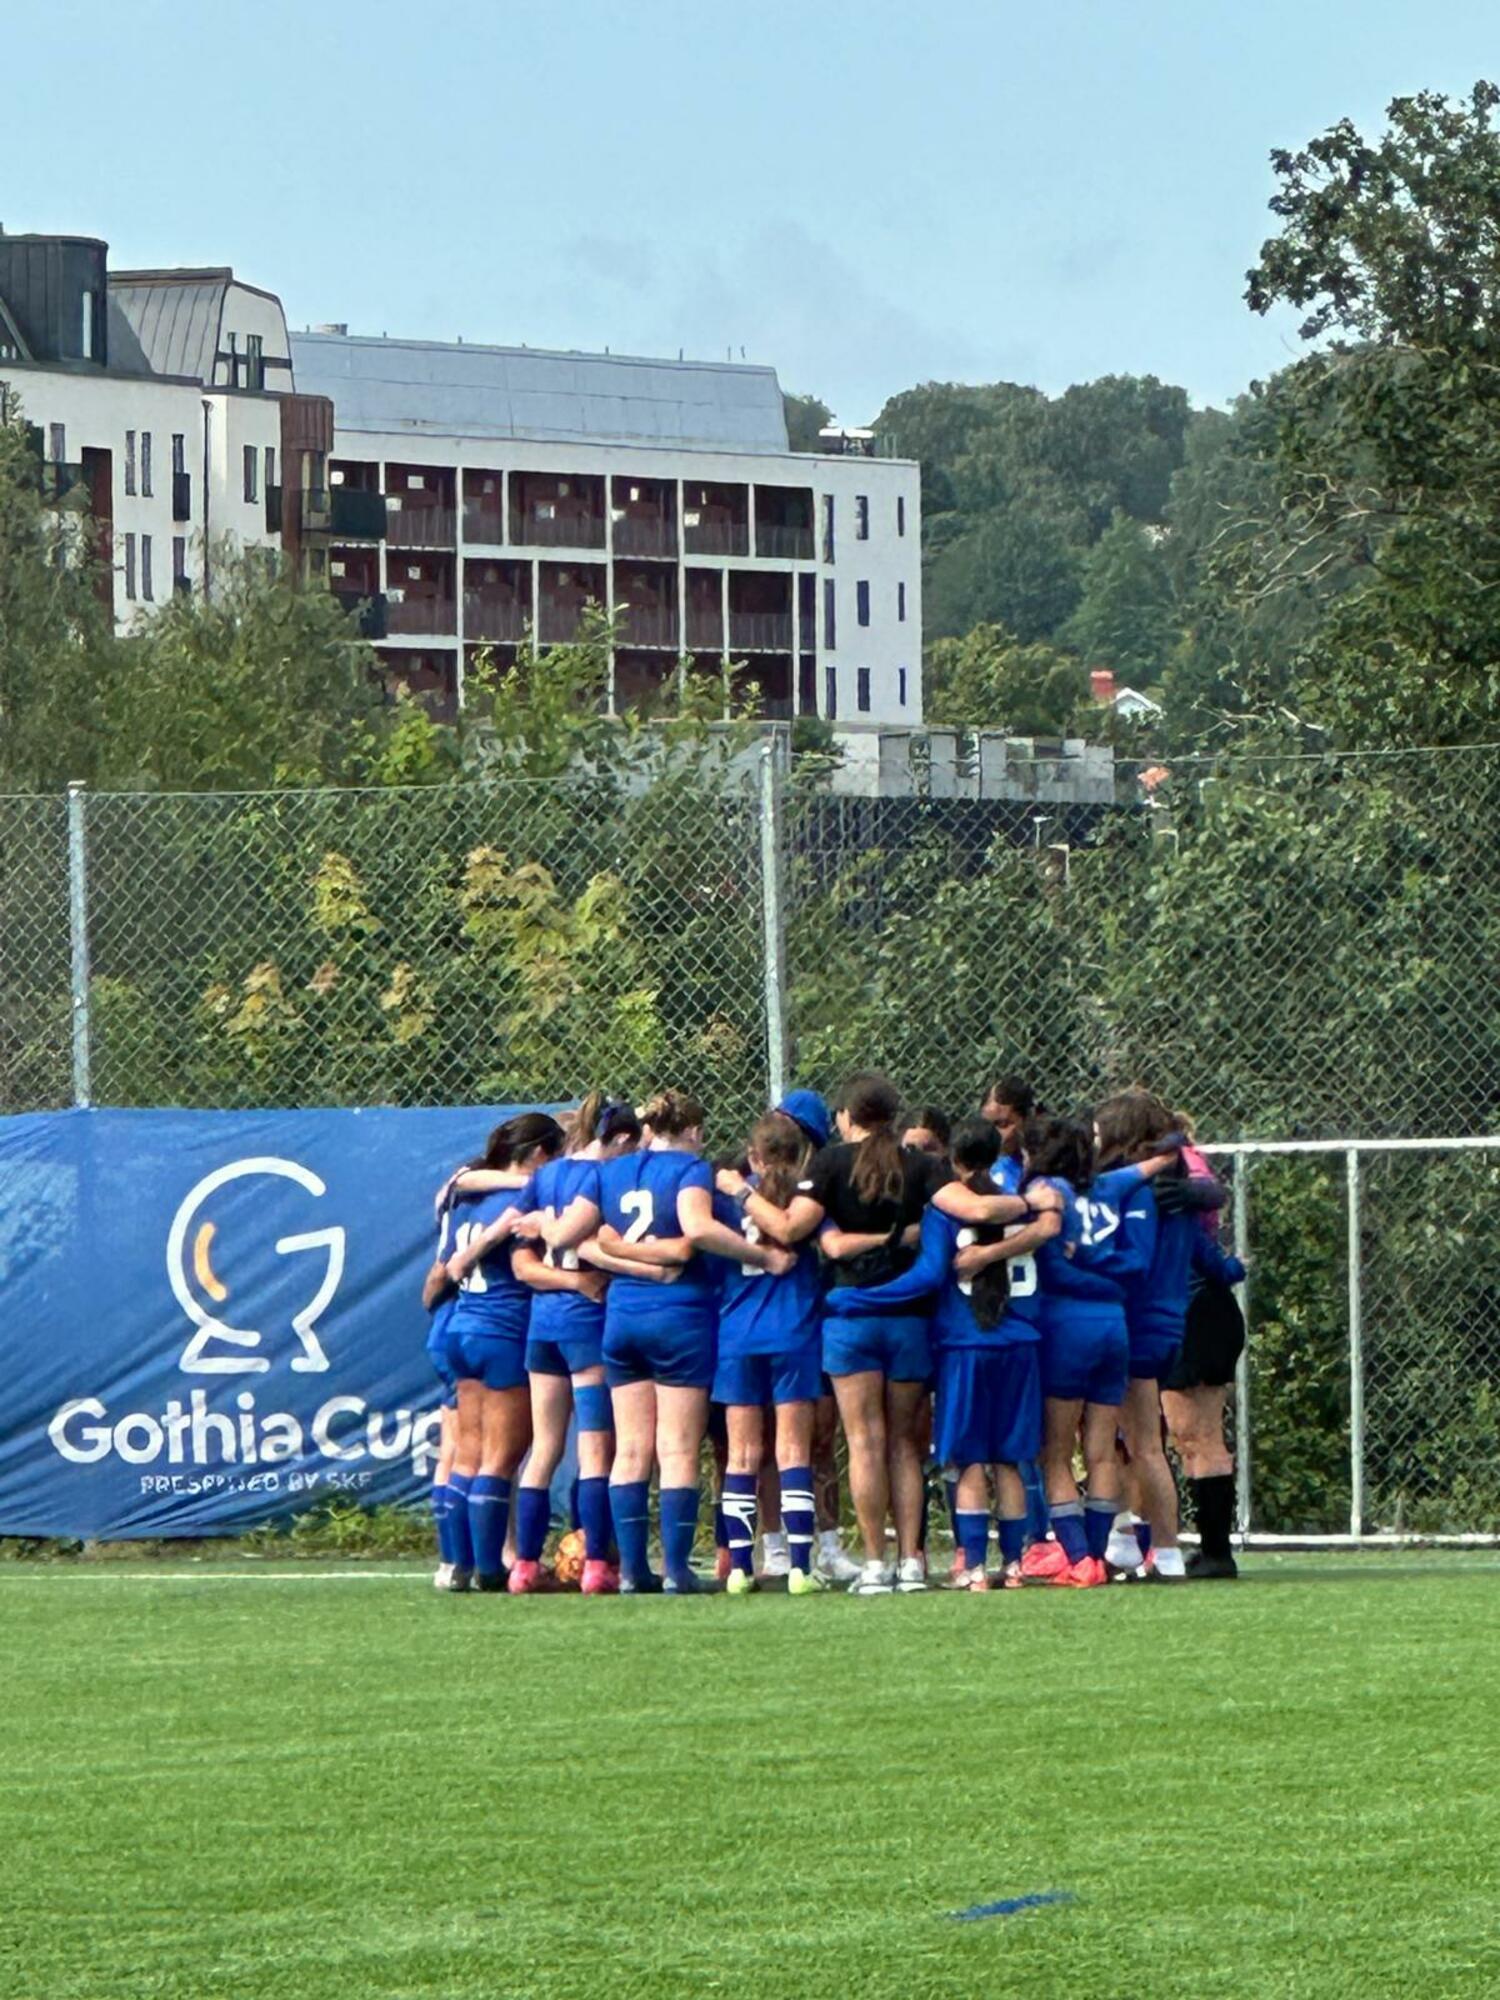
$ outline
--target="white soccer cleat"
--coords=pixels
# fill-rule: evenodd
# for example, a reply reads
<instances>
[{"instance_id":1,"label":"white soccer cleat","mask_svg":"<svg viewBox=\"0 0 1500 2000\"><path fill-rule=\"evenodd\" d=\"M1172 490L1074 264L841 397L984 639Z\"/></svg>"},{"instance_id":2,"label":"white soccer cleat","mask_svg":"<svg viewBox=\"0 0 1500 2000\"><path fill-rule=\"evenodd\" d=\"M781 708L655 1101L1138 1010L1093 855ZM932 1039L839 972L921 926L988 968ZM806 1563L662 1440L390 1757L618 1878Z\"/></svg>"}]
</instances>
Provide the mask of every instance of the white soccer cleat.
<instances>
[{"instance_id":1,"label":"white soccer cleat","mask_svg":"<svg viewBox=\"0 0 1500 2000\"><path fill-rule=\"evenodd\" d=\"M440 1591L446 1591L451 1589L454 1566L450 1563L445 1562L438 1564L433 1577L433 1587Z\"/></svg>"},{"instance_id":2,"label":"white soccer cleat","mask_svg":"<svg viewBox=\"0 0 1500 2000\"><path fill-rule=\"evenodd\" d=\"M890 1594L894 1587L894 1573L892 1567L879 1559L866 1560L860 1568L856 1577L849 1585L848 1594L861 1595Z\"/></svg>"},{"instance_id":3,"label":"white soccer cleat","mask_svg":"<svg viewBox=\"0 0 1500 2000\"><path fill-rule=\"evenodd\" d=\"M1105 1561L1112 1570L1123 1571L1133 1571L1139 1568L1143 1561L1139 1541L1134 1533L1115 1528L1111 1532L1105 1554Z\"/></svg>"},{"instance_id":4,"label":"white soccer cleat","mask_svg":"<svg viewBox=\"0 0 1500 2000\"><path fill-rule=\"evenodd\" d=\"M920 1554L901 1559L897 1569L895 1584L896 1591L903 1594L913 1594L925 1591L927 1587L927 1576L925 1559Z\"/></svg>"},{"instance_id":5,"label":"white soccer cleat","mask_svg":"<svg viewBox=\"0 0 1500 2000\"><path fill-rule=\"evenodd\" d=\"M760 1573L764 1578L783 1578L789 1575L792 1567L788 1537L784 1531L769 1531L762 1536L762 1557Z\"/></svg>"},{"instance_id":6,"label":"white soccer cleat","mask_svg":"<svg viewBox=\"0 0 1500 2000\"><path fill-rule=\"evenodd\" d=\"M836 1531L829 1530L820 1534L813 1564L814 1572L828 1582L850 1584L861 1574L861 1564L842 1547Z\"/></svg>"}]
</instances>

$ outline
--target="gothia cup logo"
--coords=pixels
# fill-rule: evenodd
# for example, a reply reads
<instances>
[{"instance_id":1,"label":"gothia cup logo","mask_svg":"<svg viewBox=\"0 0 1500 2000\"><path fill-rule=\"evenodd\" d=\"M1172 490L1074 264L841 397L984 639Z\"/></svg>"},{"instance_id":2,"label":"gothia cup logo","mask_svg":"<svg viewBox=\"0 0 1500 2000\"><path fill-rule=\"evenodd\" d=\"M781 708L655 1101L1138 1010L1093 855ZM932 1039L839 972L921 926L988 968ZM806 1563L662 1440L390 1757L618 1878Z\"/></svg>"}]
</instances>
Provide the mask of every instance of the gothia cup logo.
<instances>
[{"instance_id":1,"label":"gothia cup logo","mask_svg":"<svg viewBox=\"0 0 1500 2000\"><path fill-rule=\"evenodd\" d=\"M167 1268L174 1295L197 1330L188 1341L179 1364L183 1372L220 1375L267 1371L272 1362L260 1349L263 1329L234 1326L208 1306L224 1306L231 1292L215 1272L212 1255L216 1223L199 1217L204 1207L218 1190L235 1181L256 1175L288 1178L315 1198L325 1196L327 1186L315 1173L293 1161L273 1156L259 1156L235 1161L204 1176L190 1191L176 1211L168 1237ZM342 1226L333 1226L279 1237L273 1245L278 1256L321 1250L325 1258L322 1276L311 1299L291 1319L301 1350L291 1361L293 1371L324 1372L331 1366L315 1329L338 1289L344 1271L346 1235Z\"/></svg>"}]
</instances>

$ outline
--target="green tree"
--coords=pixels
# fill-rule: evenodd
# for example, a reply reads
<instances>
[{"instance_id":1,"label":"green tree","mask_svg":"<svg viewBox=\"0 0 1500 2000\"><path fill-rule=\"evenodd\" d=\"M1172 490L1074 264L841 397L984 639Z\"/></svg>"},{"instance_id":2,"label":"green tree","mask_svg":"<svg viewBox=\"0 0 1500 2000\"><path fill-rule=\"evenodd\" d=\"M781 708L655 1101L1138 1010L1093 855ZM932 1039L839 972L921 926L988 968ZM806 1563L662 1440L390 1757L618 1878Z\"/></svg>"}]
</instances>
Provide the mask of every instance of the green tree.
<instances>
[{"instance_id":1,"label":"green tree","mask_svg":"<svg viewBox=\"0 0 1500 2000\"><path fill-rule=\"evenodd\" d=\"M212 595L175 595L121 645L118 668L103 693L109 743L98 781L118 788L232 790L319 784L425 782L447 775L453 767L452 738L408 698L393 700L381 679L376 655L322 583L301 583L259 551L225 548L215 554Z\"/></svg>"},{"instance_id":2,"label":"green tree","mask_svg":"<svg viewBox=\"0 0 1500 2000\"><path fill-rule=\"evenodd\" d=\"M1112 669L1127 682L1146 688L1160 680L1172 645L1175 621L1170 579L1158 539L1142 524L1118 509L1111 524L1085 558L1081 599L1061 638L1082 655L1088 666Z\"/></svg>"},{"instance_id":3,"label":"green tree","mask_svg":"<svg viewBox=\"0 0 1500 2000\"><path fill-rule=\"evenodd\" d=\"M819 436L820 431L832 421L832 411L821 399L813 395L783 392L783 405L790 449L794 452L813 453L823 449Z\"/></svg>"},{"instance_id":4,"label":"green tree","mask_svg":"<svg viewBox=\"0 0 1500 2000\"><path fill-rule=\"evenodd\" d=\"M1077 659L1042 643L1022 644L999 624L981 624L962 637L937 640L928 648L925 676L925 703L928 720L938 724L1002 730L1017 736L1058 736L1065 731L1073 714L1088 693L1088 675Z\"/></svg>"},{"instance_id":5,"label":"green tree","mask_svg":"<svg viewBox=\"0 0 1500 2000\"><path fill-rule=\"evenodd\" d=\"M43 481L48 476L18 407L12 403L0 425L0 791L56 790L72 779L93 780L110 748L100 700L118 665L111 619L99 592L100 561L89 539L87 518L71 496L43 495Z\"/></svg>"},{"instance_id":6,"label":"green tree","mask_svg":"<svg viewBox=\"0 0 1500 2000\"><path fill-rule=\"evenodd\" d=\"M982 622L1003 624L1025 643L1045 638L1056 632L1072 613L1080 598L1084 550L1057 518L1018 502L980 517L974 529L941 549L933 558L924 587L927 630L932 637L955 636Z\"/></svg>"},{"instance_id":7,"label":"green tree","mask_svg":"<svg viewBox=\"0 0 1500 2000\"><path fill-rule=\"evenodd\" d=\"M1298 152L1272 154L1281 187L1271 206L1283 225L1248 276L1247 301L1257 313L1283 302L1303 310L1303 338L1321 344L1275 379L1266 392L1275 427L1273 503L1253 513L1221 580L1252 605L1286 593L1320 592L1326 613L1297 658L1294 707L1342 743L1455 742L1494 734L1500 718L1500 543L1493 529L1500 507L1500 139L1492 122L1500 88L1483 82L1458 103L1431 92L1393 101L1386 132L1370 144L1345 120Z\"/></svg>"}]
</instances>

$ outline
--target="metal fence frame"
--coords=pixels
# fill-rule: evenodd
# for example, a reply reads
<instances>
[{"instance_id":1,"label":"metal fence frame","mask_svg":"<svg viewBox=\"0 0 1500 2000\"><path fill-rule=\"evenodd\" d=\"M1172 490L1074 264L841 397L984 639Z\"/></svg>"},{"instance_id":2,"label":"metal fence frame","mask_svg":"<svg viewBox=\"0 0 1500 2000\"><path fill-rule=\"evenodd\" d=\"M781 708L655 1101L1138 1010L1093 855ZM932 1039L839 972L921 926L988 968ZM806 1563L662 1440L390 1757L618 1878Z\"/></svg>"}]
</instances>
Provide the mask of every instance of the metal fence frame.
<instances>
[{"instance_id":1,"label":"metal fence frame","mask_svg":"<svg viewBox=\"0 0 1500 2000\"><path fill-rule=\"evenodd\" d=\"M1236 1524L1242 1545L1268 1547L1301 1545L1372 1547L1429 1543L1456 1546L1495 1546L1500 1534L1367 1530L1365 1276L1362 1246L1365 1190L1363 1164L1368 1156L1399 1153L1500 1154L1500 1135L1438 1138L1338 1138L1230 1141L1204 1145L1204 1151L1234 1167L1230 1211L1236 1247L1254 1247L1253 1164L1263 1157L1309 1155L1343 1159L1346 1207L1344 1295L1347 1307L1349 1525L1347 1533L1269 1534L1256 1529L1252 1489L1254 1438L1248 1353L1240 1362L1235 1386ZM778 1101L792 1079L791 977L788 965L788 798L783 760L772 742L758 752L749 791L759 818L758 862L764 1029L764 1078L768 1102ZM67 911L71 1006L71 1100L76 1107L94 1103L89 918L89 794L82 784L73 784L66 797ZM1248 1328L1253 1320L1253 1285L1248 1280L1239 1293Z\"/></svg>"},{"instance_id":2,"label":"metal fence frame","mask_svg":"<svg viewBox=\"0 0 1500 2000\"><path fill-rule=\"evenodd\" d=\"M1253 1431L1249 1374L1249 1340L1237 1366L1235 1388L1236 1527L1242 1547L1394 1547L1422 1543L1455 1547L1500 1545L1500 1534L1367 1532L1364 1526L1366 1479L1364 1308L1362 1239L1362 1156L1410 1152L1500 1152L1500 1136L1450 1138L1297 1140L1206 1143L1200 1148L1207 1156L1231 1160L1240 1166L1232 1184L1231 1209L1236 1250L1245 1251L1251 1246L1250 1163L1255 1157L1313 1155L1344 1157L1346 1192L1346 1291L1348 1319L1350 1522L1347 1534L1278 1535L1255 1531L1252 1498ZM1249 1335L1252 1327L1251 1273L1236 1291Z\"/></svg>"}]
</instances>

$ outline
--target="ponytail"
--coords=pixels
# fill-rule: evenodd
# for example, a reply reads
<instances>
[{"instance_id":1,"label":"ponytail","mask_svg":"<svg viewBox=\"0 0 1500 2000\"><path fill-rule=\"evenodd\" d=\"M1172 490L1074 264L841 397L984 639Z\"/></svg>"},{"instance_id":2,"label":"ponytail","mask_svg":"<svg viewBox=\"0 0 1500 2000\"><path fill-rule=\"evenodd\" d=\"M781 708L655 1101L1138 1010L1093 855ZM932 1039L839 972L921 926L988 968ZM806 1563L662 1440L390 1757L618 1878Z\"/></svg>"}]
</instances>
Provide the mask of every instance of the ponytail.
<instances>
[{"instance_id":1,"label":"ponytail","mask_svg":"<svg viewBox=\"0 0 1500 2000\"><path fill-rule=\"evenodd\" d=\"M888 1078L878 1072L859 1073L847 1080L840 1095L841 1105L851 1123L868 1135L857 1143L850 1176L852 1189L861 1200L871 1205L881 1200L900 1201L905 1187L904 1161L893 1125L900 1108L900 1096Z\"/></svg>"},{"instance_id":2,"label":"ponytail","mask_svg":"<svg viewBox=\"0 0 1500 2000\"><path fill-rule=\"evenodd\" d=\"M774 1111L759 1119L750 1136L749 1147L760 1164L759 1192L773 1206L784 1209L790 1203L811 1155L811 1147L800 1127L786 1114Z\"/></svg>"}]
</instances>

